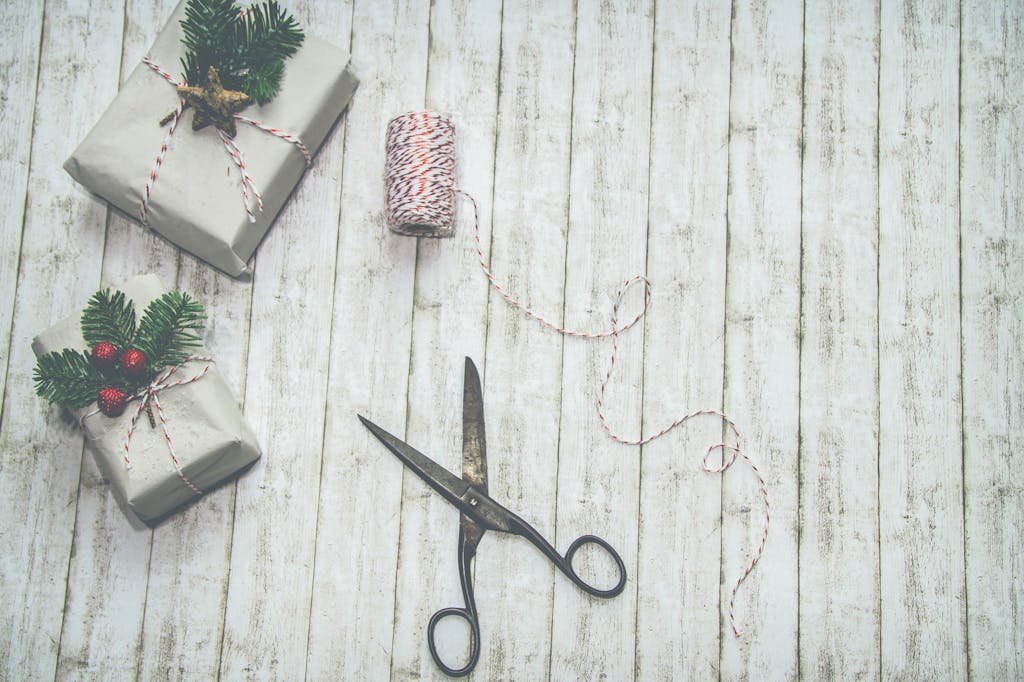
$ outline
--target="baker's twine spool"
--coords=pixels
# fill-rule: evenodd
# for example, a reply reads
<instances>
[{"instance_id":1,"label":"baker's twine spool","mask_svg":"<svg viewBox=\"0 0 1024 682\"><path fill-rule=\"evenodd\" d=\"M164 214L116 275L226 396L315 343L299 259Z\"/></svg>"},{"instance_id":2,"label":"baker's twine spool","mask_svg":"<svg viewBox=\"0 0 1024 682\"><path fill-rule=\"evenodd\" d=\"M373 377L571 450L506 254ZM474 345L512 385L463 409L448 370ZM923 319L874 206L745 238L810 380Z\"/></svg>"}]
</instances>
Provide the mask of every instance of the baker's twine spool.
<instances>
[{"instance_id":1,"label":"baker's twine spool","mask_svg":"<svg viewBox=\"0 0 1024 682\"><path fill-rule=\"evenodd\" d=\"M457 187L455 176L456 161L455 128L450 118L433 111L415 111L393 118L386 127L385 214L390 230L405 235L423 237L445 237L454 234L455 195L464 196L473 207L475 246L481 269L496 292L508 303L544 326L562 335L595 339L612 337L612 347L607 370L598 391L597 410L602 429L615 441L630 445L643 445L663 436L677 427L699 416L710 415L722 420L731 439L709 445L702 460L704 471L711 473L723 473L738 461L743 461L757 479L759 493L763 503L763 528L751 558L744 565L730 592L727 607L731 629L736 637L741 634L735 618L734 605L737 592L763 556L767 539L771 510L766 483L755 462L741 449L740 434L734 422L720 410L702 409L683 414L649 436L625 437L610 426L605 412L605 392L615 366L618 352L618 335L636 325L647 312L651 298L651 284L642 273L626 280L615 295L609 328L590 330L565 327L532 310L494 276L483 252L476 199ZM644 287L643 306L637 315L620 325L619 312L625 296L632 287L640 284ZM717 464L711 460L716 450L721 454Z\"/></svg>"}]
</instances>

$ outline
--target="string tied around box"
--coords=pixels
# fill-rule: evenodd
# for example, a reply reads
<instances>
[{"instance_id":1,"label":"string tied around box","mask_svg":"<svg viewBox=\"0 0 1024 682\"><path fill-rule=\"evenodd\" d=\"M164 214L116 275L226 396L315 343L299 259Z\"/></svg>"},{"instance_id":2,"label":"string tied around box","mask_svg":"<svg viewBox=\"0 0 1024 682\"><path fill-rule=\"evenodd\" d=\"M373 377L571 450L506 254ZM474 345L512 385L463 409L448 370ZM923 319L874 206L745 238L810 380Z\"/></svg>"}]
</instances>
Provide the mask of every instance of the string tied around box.
<instances>
[{"instance_id":1,"label":"string tied around box","mask_svg":"<svg viewBox=\"0 0 1024 682\"><path fill-rule=\"evenodd\" d=\"M204 491L194 484L184 473L174 447L168 424L159 396L164 391L197 382L207 374L214 360L210 357L193 355L180 364L165 369L160 373L147 385L134 394L128 397L126 402L137 402L122 445L123 453L122 458L126 468L132 469L131 452L131 441L141 415L145 412L148 416L151 427L155 427L158 420L172 465L180 479L197 495L202 495ZM188 363L194 361L207 363L200 371L188 378L170 381L173 376ZM86 419L101 413L101 409L97 408L83 415L78 422L83 426ZM152 414L155 407L156 421Z\"/></svg>"},{"instance_id":2,"label":"string tied around box","mask_svg":"<svg viewBox=\"0 0 1024 682\"><path fill-rule=\"evenodd\" d=\"M255 199L255 208L262 212L264 206L262 195L259 191L253 178L250 174L242 151L235 142L233 130L225 130L218 127L217 132L227 153L238 169L241 176L241 193L243 205L249 221L256 222L255 212L250 200L250 189ZM148 226L148 214L151 197L158 175L167 155L171 140L188 103L187 97L180 97L175 109L161 121L162 125L169 125L154 163L147 177L140 206L139 216L142 223ZM304 157L307 168L312 164L312 158L309 149L298 136L237 112L230 112L231 120L243 122L271 135L294 145ZM142 60L151 70L162 77L177 89L179 93L188 88L186 83L177 79L147 56ZM220 86L215 70L211 68L212 76L209 80L215 81L214 86Z\"/></svg>"},{"instance_id":3,"label":"string tied around box","mask_svg":"<svg viewBox=\"0 0 1024 682\"><path fill-rule=\"evenodd\" d=\"M169 125L156 159L147 177L139 212L142 223L146 226L152 192L179 122L186 108L194 109L192 129L197 131L209 125L216 127L223 146L241 174L241 192L244 208L250 222L257 220L248 194L252 191L257 209L263 211L263 199L248 169L242 151L235 142L238 121L245 123L296 146L305 158L307 167L311 164L311 155L307 147L296 135L245 116L239 113L252 103L263 105L273 100L281 90L286 62L303 44L305 36L297 20L274 0L267 0L260 4L239 4L231 0L213 3L202 0L186 0L183 15L180 21L183 75L179 81L148 56L143 60L147 67L173 85L179 97L177 107L160 121L160 127Z\"/></svg>"},{"instance_id":4,"label":"string tied around box","mask_svg":"<svg viewBox=\"0 0 1024 682\"><path fill-rule=\"evenodd\" d=\"M763 506L762 531L750 557L743 566L731 589L727 605L730 626L735 636L741 635L735 614L735 596L764 554L770 524L771 508L766 482L758 466L742 449L740 433L735 423L721 410L701 409L682 414L655 432L637 437L624 436L609 424L605 402L606 388L611 379L618 355L618 336L635 326L646 315L651 302L651 282L641 273L624 281L615 294L609 327L595 330L567 327L546 317L526 304L495 276L487 262L481 237L477 203L471 195L457 186L455 174L457 157L454 125L450 118L434 111L413 111L392 119L387 126L385 144L385 217L391 230L402 235L421 237L447 237L454 233L456 196L464 197L472 205L475 247L481 269L493 289L510 305L547 328L561 335L591 339L612 338L607 370L598 390L596 408L602 430L617 443L642 446L701 416L714 416L723 422L730 437L707 447L701 465L706 472L722 474L741 460L756 478ZM626 295L632 288L643 285L643 307L620 325L619 314ZM716 451L721 455L717 464L711 460Z\"/></svg>"}]
</instances>

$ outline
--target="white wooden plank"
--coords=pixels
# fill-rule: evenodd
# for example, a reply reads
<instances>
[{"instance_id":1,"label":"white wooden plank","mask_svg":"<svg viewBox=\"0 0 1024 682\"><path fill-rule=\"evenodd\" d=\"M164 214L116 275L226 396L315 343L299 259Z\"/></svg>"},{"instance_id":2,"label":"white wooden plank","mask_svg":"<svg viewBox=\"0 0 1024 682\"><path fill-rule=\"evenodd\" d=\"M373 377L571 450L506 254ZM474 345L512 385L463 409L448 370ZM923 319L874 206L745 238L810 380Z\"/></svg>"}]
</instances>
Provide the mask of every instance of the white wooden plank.
<instances>
[{"instance_id":1,"label":"white wooden plank","mask_svg":"<svg viewBox=\"0 0 1024 682\"><path fill-rule=\"evenodd\" d=\"M681 414L701 407L718 408L722 401L723 377L730 56L730 7L724 3L659 3L656 9L647 271L653 284L652 306L645 323L643 426L645 433L657 432ZM721 440L722 426L717 418L703 417L643 447L639 512L639 554L637 570L636 675L637 679L704 679L717 676L719 665L719 613L721 482L702 471L700 459L706 446Z\"/></svg>"},{"instance_id":2,"label":"white wooden plank","mask_svg":"<svg viewBox=\"0 0 1024 682\"><path fill-rule=\"evenodd\" d=\"M879 278L886 285L879 290L880 426L879 499L881 615L881 674L884 678L965 676L966 672L966 639L960 366L958 171L959 8L956 2L885 2L881 8L881 50L879 120Z\"/></svg>"},{"instance_id":3,"label":"white wooden plank","mask_svg":"<svg viewBox=\"0 0 1024 682\"><path fill-rule=\"evenodd\" d=\"M1024 66L1024 7L1018 3L967 2L962 4L962 48L960 106L961 291L964 434L964 464L968 650L969 674L974 679L995 680L1024 678L1024 581L1024 558L1019 548L1024 532L1024 490L1020 483L1024 437L1024 372L1022 368L1024 329L1024 200L1021 187L1024 168L1024 96L1019 79Z\"/></svg>"},{"instance_id":4,"label":"white wooden plank","mask_svg":"<svg viewBox=\"0 0 1024 682\"><path fill-rule=\"evenodd\" d=\"M500 82L494 171L490 266L498 278L535 310L559 321L562 312L571 132L571 83L575 22L574 2L505 2L502 15ZM490 495L534 525L547 538L554 539L562 337L523 316L492 290L489 294L485 385ZM550 669L552 597L554 574L550 563L523 540L486 536L478 555L475 582L482 627L481 659L476 675L478 679L546 679ZM480 182L469 176L466 186L475 193Z\"/></svg>"},{"instance_id":5,"label":"white wooden plank","mask_svg":"<svg viewBox=\"0 0 1024 682\"><path fill-rule=\"evenodd\" d=\"M781 0L759 5L734 7L732 42L733 53L730 116L730 190L726 307L725 410L740 426L747 454L762 468L773 506L766 555L735 597L736 626L745 634L736 638L728 621L728 602L737 579L753 555L763 534L764 512L755 477L742 461L723 481L722 586L722 672L723 676L785 678L797 674L798 457L800 294L800 171L803 7L801 2Z\"/></svg>"},{"instance_id":6,"label":"white wooden plank","mask_svg":"<svg viewBox=\"0 0 1024 682\"><path fill-rule=\"evenodd\" d=\"M255 430L264 455L238 482L219 675L229 679L240 677L270 679L299 675L307 661L325 413L338 236L339 196L337 185L342 166L343 127L338 126L325 141L315 161L261 245L256 258L249 337L245 405L246 418ZM345 3L294 2L290 7L313 32L347 45L351 6Z\"/></svg>"},{"instance_id":7,"label":"white wooden plank","mask_svg":"<svg viewBox=\"0 0 1024 682\"><path fill-rule=\"evenodd\" d=\"M78 500L78 511L73 551L68 573L68 595L65 607L65 619L57 675L78 675L82 661L87 661L89 674L120 676L134 674L138 666L148 579L152 531L129 511L120 506L90 452L84 458ZM103 285L117 287L138 274L154 272L166 287L174 288L177 268L177 249L113 209L109 209L102 272ZM133 0L126 5L120 79L122 83L154 38L169 10L161 16L153 16L153 8Z\"/></svg>"},{"instance_id":8,"label":"white wooden plank","mask_svg":"<svg viewBox=\"0 0 1024 682\"><path fill-rule=\"evenodd\" d=\"M647 208L653 26L653 3L637 2L626 5L578 6L572 121L572 151L565 287L565 319L571 323L588 319L588 326L608 327L614 293L625 279L644 270L647 253ZM558 470L557 529L554 543L563 553L575 537L589 533L604 537L621 554L629 575L635 580L640 472L639 448L616 444L600 430L595 408L596 392L607 366L610 343L564 343ZM631 589L610 600L593 599L559 574L555 576L551 676L557 678L593 679L599 676L618 679L633 675L635 654L636 592ZM607 410L617 429L630 434L641 427L643 333L638 328L620 337L616 375L606 395ZM625 309L637 310L643 294L635 291ZM576 567L586 572L587 559L579 557Z\"/></svg>"},{"instance_id":9,"label":"white wooden plank","mask_svg":"<svg viewBox=\"0 0 1024 682\"><path fill-rule=\"evenodd\" d=\"M471 203L463 200L458 205L458 230L452 239L420 239L417 249L406 438L455 473L461 472L464 357L474 358L487 391L484 351L487 326L488 285L479 268L475 244ZM426 99L426 108L452 114L456 127L458 159L457 171L459 184L476 197L482 221L481 238L488 248L501 23L501 2L440 1L431 6ZM396 587L403 617L396 620L396 645L392 663L399 676L416 670L416 677L441 678L426 646L426 625L435 610L452 605L463 606L458 574L458 512L416 477L406 475L401 506L400 557ZM460 668L468 654L468 630L446 625L437 629L439 650L449 666ZM494 618L488 595L481 595L483 609ZM486 627L481 637L493 642L493 633Z\"/></svg>"},{"instance_id":10,"label":"white wooden plank","mask_svg":"<svg viewBox=\"0 0 1024 682\"><path fill-rule=\"evenodd\" d=\"M383 217L384 136L387 122L394 116L423 105L428 37L428 7L424 4L357 2L352 21L352 48L354 63L362 80L346 123L339 243L331 341L331 380L328 391L320 515L307 673L311 679L385 678L392 664L395 608L405 602L395 591L403 466L361 426L355 415L359 412L400 436L404 431L416 241L390 234Z\"/></svg>"},{"instance_id":11,"label":"white wooden plank","mask_svg":"<svg viewBox=\"0 0 1024 682\"><path fill-rule=\"evenodd\" d=\"M35 361L30 345L31 338L54 322L77 311L100 282L99 267L103 250L105 206L75 186L59 165L116 92L123 13L120 3L99 1L72 4L57 3L47 8L44 24L29 181L31 189L26 205L23 243L11 338L10 375L19 379L7 384L0 447L0 504L7 520L0 536L0 575L4 576L0 631L4 633L0 669L11 678L46 678L54 674L61 631L67 572L74 526L83 439L76 423L35 397L30 377ZM82 659L67 662L77 670L89 666L87 651Z\"/></svg>"},{"instance_id":12,"label":"white wooden plank","mask_svg":"<svg viewBox=\"0 0 1024 682\"><path fill-rule=\"evenodd\" d=\"M20 3L7 3L0 7L0 82L4 82L4 121L5 133L0 140L0 187L5 188L3 209L0 213L0 415L2 413L11 337L12 316L14 308L25 206L40 55L40 41L43 23L43 0L33 0Z\"/></svg>"},{"instance_id":13,"label":"white wooden plank","mask_svg":"<svg viewBox=\"0 0 1024 682\"><path fill-rule=\"evenodd\" d=\"M803 272L800 431L800 672L810 677L851 679L879 677L878 437L877 269L878 247L877 122L878 63L878 7L871 3L829 2L806 5L804 101L803 210Z\"/></svg>"}]
</instances>

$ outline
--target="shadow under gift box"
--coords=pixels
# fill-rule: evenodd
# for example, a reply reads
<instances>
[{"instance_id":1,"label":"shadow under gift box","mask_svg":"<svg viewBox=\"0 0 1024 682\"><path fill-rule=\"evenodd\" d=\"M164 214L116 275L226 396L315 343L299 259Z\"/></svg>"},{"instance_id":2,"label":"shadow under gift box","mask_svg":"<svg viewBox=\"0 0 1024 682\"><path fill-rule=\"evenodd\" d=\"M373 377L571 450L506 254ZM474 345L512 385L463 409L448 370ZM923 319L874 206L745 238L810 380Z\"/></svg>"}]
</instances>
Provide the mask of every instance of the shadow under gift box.
<instances>
[{"instance_id":1,"label":"shadow under gift box","mask_svg":"<svg viewBox=\"0 0 1024 682\"><path fill-rule=\"evenodd\" d=\"M158 396L182 475L203 492L208 491L260 458L260 450L253 432L245 422L236 400L217 371L214 361L190 361L177 370L170 381L195 377L209 364L209 369L203 377L190 383L165 389ZM155 428L151 427L144 412L137 418L128 453L131 465L125 463L125 441L139 402L132 401L120 417L113 418L97 413L85 419L83 426L87 442L103 475L110 483L120 502L146 522L152 523L200 496L179 476L158 420ZM85 350L87 346L80 332L80 316L64 320L39 335L31 343L36 356L68 347ZM149 303L166 292L154 274L133 278L120 289L134 304L138 319ZM76 420L97 409L95 403L84 408L69 410ZM200 347L193 354L206 357L206 351Z\"/></svg>"},{"instance_id":2,"label":"shadow under gift box","mask_svg":"<svg viewBox=\"0 0 1024 682\"><path fill-rule=\"evenodd\" d=\"M240 173L213 125L198 131L192 131L192 110L186 109L171 139L170 146L152 189L148 209L148 226L175 244L233 276L251 275L247 262L306 170L306 159L296 145L239 120L235 141L264 200L263 212L255 208L254 197L250 196L256 222L250 222L242 198ZM77 181L138 221L147 182L168 130L159 123L180 101L174 86L143 63L139 63L93 129L65 163L63 168ZM314 155L348 103L359 82L349 68L349 53L308 35L300 48L286 63L282 87L275 100L263 106L250 105L241 114L299 138ZM163 70L181 79L182 31L179 22L184 16L184 3L180 3L154 43L148 55Z\"/></svg>"}]
</instances>

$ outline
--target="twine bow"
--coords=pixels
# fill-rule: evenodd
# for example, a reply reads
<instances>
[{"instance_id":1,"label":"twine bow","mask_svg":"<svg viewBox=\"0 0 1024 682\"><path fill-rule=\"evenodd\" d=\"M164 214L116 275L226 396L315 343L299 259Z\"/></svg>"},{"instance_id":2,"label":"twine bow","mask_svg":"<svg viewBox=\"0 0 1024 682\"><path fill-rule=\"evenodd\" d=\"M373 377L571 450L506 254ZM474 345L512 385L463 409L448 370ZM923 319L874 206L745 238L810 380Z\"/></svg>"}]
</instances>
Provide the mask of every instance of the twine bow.
<instances>
[{"instance_id":1,"label":"twine bow","mask_svg":"<svg viewBox=\"0 0 1024 682\"><path fill-rule=\"evenodd\" d=\"M131 470L130 446L131 440L143 411L147 412L153 423L152 408L155 410L171 461L179 478L193 491L198 495L202 495L203 491L185 476L176 453L159 397L162 391L196 382L205 376L213 362L213 358L202 356L190 356L181 364L165 369L147 386L128 398L127 402L138 401L123 443L123 460L126 468ZM208 363L196 374L189 378L170 381L171 377L186 364L193 361L200 361ZM82 416L79 424L83 426L86 419L99 413L99 408Z\"/></svg>"},{"instance_id":2,"label":"twine bow","mask_svg":"<svg viewBox=\"0 0 1024 682\"><path fill-rule=\"evenodd\" d=\"M186 106L186 100L180 97L176 108L160 124L169 126L153 166L148 175L140 208L139 215L142 225L148 225L148 209L153 189L160 169L164 162L170 142ZM249 191L253 192L258 210L262 212L264 207L262 196L248 171L242 151L235 143L232 137L218 128L219 136L229 156L238 168L242 178L241 191L243 204L250 223L254 223L256 219L253 209L250 204ZM233 119L243 122L290 143L297 147L305 159L307 168L312 164L310 151L300 138L285 131L265 124L236 112L232 114ZM163 69L147 56L142 60L148 67L176 88L187 86Z\"/></svg>"}]
</instances>

